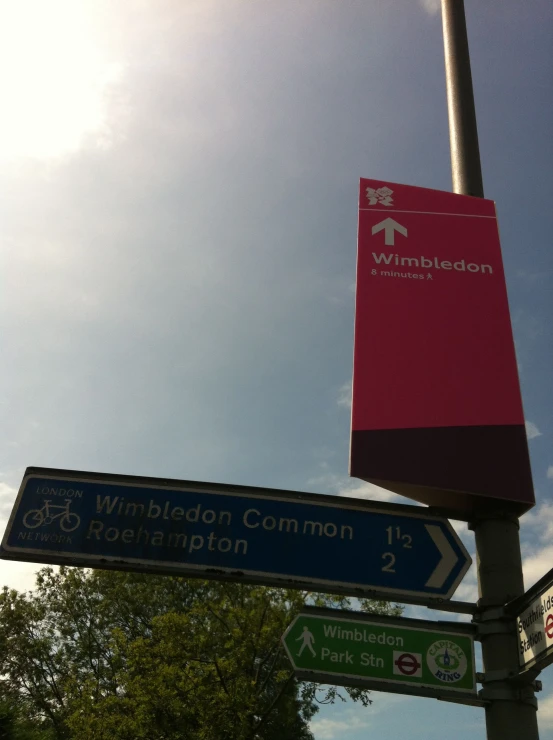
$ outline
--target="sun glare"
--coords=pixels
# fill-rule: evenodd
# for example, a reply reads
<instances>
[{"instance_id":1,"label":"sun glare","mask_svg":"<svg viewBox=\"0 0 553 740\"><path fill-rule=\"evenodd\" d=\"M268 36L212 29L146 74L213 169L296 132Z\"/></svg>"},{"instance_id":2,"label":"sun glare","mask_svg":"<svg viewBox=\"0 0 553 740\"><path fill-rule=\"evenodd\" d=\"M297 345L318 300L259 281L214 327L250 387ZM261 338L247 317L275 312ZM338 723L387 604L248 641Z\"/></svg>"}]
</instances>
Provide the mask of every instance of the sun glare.
<instances>
[{"instance_id":1,"label":"sun glare","mask_svg":"<svg viewBox=\"0 0 553 740\"><path fill-rule=\"evenodd\" d=\"M58 156L78 149L86 138L104 147L109 140L104 98L107 87L119 78L122 67L110 59L95 35L94 24L90 23L89 6L85 0L0 0L0 90L2 102L2 113L0 117L0 158L35 157L41 158Z\"/></svg>"}]
</instances>

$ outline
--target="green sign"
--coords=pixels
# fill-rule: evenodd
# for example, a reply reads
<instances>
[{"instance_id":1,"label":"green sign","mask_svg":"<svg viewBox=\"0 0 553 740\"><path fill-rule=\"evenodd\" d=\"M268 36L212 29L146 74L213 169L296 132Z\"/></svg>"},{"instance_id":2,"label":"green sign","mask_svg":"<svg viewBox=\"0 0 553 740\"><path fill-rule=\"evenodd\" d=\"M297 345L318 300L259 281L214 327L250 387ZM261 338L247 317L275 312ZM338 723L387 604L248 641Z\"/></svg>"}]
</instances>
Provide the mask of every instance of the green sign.
<instances>
[{"instance_id":1,"label":"green sign","mask_svg":"<svg viewBox=\"0 0 553 740\"><path fill-rule=\"evenodd\" d=\"M472 626L458 623L440 623L402 618L379 617L335 610L312 609L297 616L284 635L283 642L287 653L300 678L321 682L372 688L378 690L462 700L461 695L476 694Z\"/></svg>"}]
</instances>

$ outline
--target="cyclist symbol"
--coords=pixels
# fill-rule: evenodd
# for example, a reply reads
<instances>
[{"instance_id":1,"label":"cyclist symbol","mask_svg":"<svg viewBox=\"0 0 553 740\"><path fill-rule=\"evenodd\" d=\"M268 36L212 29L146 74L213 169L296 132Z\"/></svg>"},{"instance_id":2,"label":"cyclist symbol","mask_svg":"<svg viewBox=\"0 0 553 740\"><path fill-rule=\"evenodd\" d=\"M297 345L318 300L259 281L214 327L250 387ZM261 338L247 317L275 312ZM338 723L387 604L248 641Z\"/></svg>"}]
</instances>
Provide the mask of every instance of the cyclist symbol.
<instances>
[{"instance_id":1,"label":"cyclist symbol","mask_svg":"<svg viewBox=\"0 0 553 740\"><path fill-rule=\"evenodd\" d=\"M70 511L71 499L66 499L66 504L63 506L50 503L50 500L45 500L42 509L32 509L26 512L23 518L23 523L25 527L33 529L43 525L48 525L55 519L59 519L59 524L61 529L66 532L74 531L80 524L80 517L75 513ZM59 513L53 514L52 510L62 509Z\"/></svg>"}]
</instances>

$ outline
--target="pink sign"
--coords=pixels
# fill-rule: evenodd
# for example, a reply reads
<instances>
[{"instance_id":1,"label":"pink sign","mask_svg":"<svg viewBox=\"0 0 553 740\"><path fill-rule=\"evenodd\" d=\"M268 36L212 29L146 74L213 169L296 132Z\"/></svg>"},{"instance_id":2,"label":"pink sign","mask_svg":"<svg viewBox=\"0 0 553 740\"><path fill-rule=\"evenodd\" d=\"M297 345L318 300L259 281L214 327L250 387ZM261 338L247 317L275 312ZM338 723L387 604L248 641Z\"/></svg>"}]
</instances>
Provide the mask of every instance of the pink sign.
<instances>
[{"instance_id":1,"label":"pink sign","mask_svg":"<svg viewBox=\"0 0 553 740\"><path fill-rule=\"evenodd\" d=\"M351 452L350 473L423 502L450 508L468 516L497 506L496 498L510 503L510 508L519 513L535 504L494 202L440 191L362 179L360 193Z\"/></svg>"}]
</instances>

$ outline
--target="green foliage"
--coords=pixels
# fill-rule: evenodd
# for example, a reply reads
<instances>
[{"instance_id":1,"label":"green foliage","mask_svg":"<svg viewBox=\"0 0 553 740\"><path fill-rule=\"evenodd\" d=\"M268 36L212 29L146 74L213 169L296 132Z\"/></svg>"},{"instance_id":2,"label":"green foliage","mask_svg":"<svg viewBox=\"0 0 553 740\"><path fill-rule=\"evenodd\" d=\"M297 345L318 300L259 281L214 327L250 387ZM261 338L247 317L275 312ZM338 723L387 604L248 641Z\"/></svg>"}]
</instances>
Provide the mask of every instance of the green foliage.
<instances>
[{"instance_id":1,"label":"green foliage","mask_svg":"<svg viewBox=\"0 0 553 740\"><path fill-rule=\"evenodd\" d=\"M0 699L0 740L53 740L53 735L51 729L42 723L37 723L30 720L25 716L25 708L18 700L17 696L12 696L9 698Z\"/></svg>"},{"instance_id":2,"label":"green foliage","mask_svg":"<svg viewBox=\"0 0 553 740\"><path fill-rule=\"evenodd\" d=\"M47 567L38 574L36 591L25 595L5 588L0 595L0 657L3 666L0 689L0 740L148 740L311 740L308 724L320 704L350 697L366 706L371 702L367 691L297 683L283 650L279 638L306 602L323 606L348 607L348 599L289 590L116 572L61 568L58 573ZM401 610L384 602L361 601L361 608L372 613L396 614Z\"/></svg>"}]
</instances>

